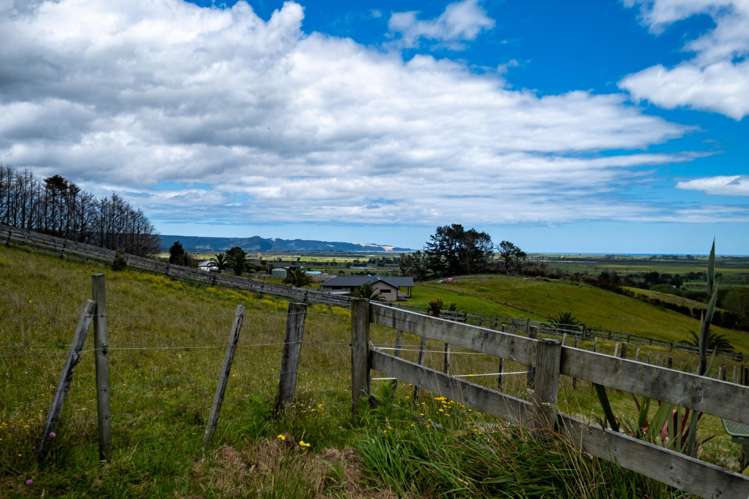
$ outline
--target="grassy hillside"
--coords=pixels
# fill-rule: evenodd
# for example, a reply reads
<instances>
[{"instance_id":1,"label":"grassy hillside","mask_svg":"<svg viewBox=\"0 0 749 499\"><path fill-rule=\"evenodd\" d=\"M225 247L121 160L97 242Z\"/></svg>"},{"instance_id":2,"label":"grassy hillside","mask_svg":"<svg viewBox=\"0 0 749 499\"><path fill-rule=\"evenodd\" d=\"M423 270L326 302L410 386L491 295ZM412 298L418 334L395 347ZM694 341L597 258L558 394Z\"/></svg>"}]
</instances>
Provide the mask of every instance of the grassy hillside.
<instances>
[{"instance_id":1,"label":"grassy hillside","mask_svg":"<svg viewBox=\"0 0 749 499\"><path fill-rule=\"evenodd\" d=\"M473 497L504 495L535 497L675 497L673 491L613 465L585 457L559 439L542 441L450 402L424 396L416 407L410 402L411 387L401 384L393 396L389 382L372 382L381 404L377 409L365 410L362 420L354 424L350 418L349 319L347 310L318 306L309 308L296 403L277 419L271 413L278 375L287 303L249 293L187 285L164 277L129 271L116 273L97 265L68 261L18 249L0 247L0 482L0 496L137 497L195 496L208 497L431 497L442 495ZM106 272L109 319L113 459L103 466L98 462L92 338L88 342L66 403L47 464L37 465L33 454L81 305L90 294L90 274ZM213 447L202 452L201 441L235 306L242 302L248 311ZM589 385L580 382L576 391L565 378L560 391L561 409L590 418L601 416ZM714 418L704 418L704 433L719 435L702 450L702 457L735 468L738 450L725 436ZM497 360L488 356L454 356L454 372L492 372ZM502 389L518 396L527 396L524 376L510 376ZM632 412L630 398L612 392L612 402L623 417ZM392 345L392 332L373 327L372 342ZM441 354L427 354L426 365L439 366ZM507 370L521 370L521 366L506 362ZM415 345L415 337L406 337L405 346ZM403 353L412 360L416 352Z\"/></svg>"},{"instance_id":2,"label":"grassy hillside","mask_svg":"<svg viewBox=\"0 0 749 499\"><path fill-rule=\"evenodd\" d=\"M698 321L678 313L660 308L636 299L584 284L558 280L540 279L498 275L460 276L451 282L431 281L417 284L407 305L424 309L430 301L437 298L442 299L445 305L455 303L460 310L479 314L529 318L543 320L565 311L570 311L590 328L619 331L672 341L677 341L689 338L689 331L699 331ZM738 350L749 352L749 333L715 327L715 331L725 334Z\"/></svg>"}]
</instances>

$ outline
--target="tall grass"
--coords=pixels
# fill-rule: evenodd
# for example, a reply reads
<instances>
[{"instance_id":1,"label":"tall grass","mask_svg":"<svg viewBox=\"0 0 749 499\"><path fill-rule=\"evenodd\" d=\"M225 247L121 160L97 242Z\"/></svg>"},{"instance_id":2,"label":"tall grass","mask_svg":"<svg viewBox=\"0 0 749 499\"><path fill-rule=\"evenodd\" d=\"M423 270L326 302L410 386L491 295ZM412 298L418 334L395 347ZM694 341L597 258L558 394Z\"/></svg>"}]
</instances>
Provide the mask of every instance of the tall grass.
<instances>
[{"instance_id":1,"label":"tall grass","mask_svg":"<svg viewBox=\"0 0 749 499\"><path fill-rule=\"evenodd\" d=\"M399 410L393 410L392 405L372 412L364 436L357 445L365 470L365 476L373 483L383 482L401 497L509 497L625 498L638 497L662 498L683 497L677 491L612 464L585 456L570 442L556 434L534 435L519 427L492 422L443 397L437 397L420 403L421 417L413 418L413 409L402 402L394 402Z\"/></svg>"}]
</instances>

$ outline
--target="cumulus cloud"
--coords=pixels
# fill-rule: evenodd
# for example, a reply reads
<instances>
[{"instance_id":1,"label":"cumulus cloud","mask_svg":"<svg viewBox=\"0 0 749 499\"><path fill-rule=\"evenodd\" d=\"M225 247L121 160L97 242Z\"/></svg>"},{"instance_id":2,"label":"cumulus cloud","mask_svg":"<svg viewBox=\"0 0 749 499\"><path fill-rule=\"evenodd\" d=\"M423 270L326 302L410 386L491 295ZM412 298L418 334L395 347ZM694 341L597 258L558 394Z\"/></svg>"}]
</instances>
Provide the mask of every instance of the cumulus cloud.
<instances>
[{"instance_id":1,"label":"cumulus cloud","mask_svg":"<svg viewBox=\"0 0 749 499\"><path fill-rule=\"evenodd\" d=\"M749 196L749 176L737 175L733 176L720 176L706 177L683 181L677 183L677 187L681 189L702 191L708 194L734 196Z\"/></svg>"},{"instance_id":2,"label":"cumulus cloud","mask_svg":"<svg viewBox=\"0 0 749 499\"><path fill-rule=\"evenodd\" d=\"M485 223L652 217L663 216L663 209L618 194L627 183L641 181L647 167L692 160L693 154L646 154L646 147L686 134L690 129L641 112L621 95L597 95L582 91L548 96L507 88L499 75L476 75L460 64L423 55L404 61L399 54L375 51L346 39L302 32L303 7L290 1L264 21L243 1L226 10L203 8L178 0L61 0L42 3L0 18L0 160L9 166L65 175L95 191L119 190L143 207L154 220L217 223L281 221L324 221L384 223ZM464 27L454 29L465 38L474 32Z\"/></svg>"},{"instance_id":3,"label":"cumulus cloud","mask_svg":"<svg viewBox=\"0 0 749 499\"><path fill-rule=\"evenodd\" d=\"M749 114L749 6L749 0L626 0L625 4L632 6L639 5L643 22L656 34L671 24L697 14L706 14L712 17L715 27L702 36L687 43L684 49L693 54L692 58L670 69L661 65L657 65L626 77L619 84L636 98L649 100L660 107L671 108L685 106L718 112L738 120Z\"/></svg>"},{"instance_id":4,"label":"cumulus cloud","mask_svg":"<svg viewBox=\"0 0 749 499\"><path fill-rule=\"evenodd\" d=\"M495 24L494 20L489 17L477 0L463 0L448 5L442 13L436 18L428 20L419 20L417 11L399 12L393 13L389 20L388 26L391 33L399 35L401 44L406 47L415 47L421 38L445 42L454 48L461 48L460 42L475 39L481 31L493 28Z\"/></svg>"}]
</instances>

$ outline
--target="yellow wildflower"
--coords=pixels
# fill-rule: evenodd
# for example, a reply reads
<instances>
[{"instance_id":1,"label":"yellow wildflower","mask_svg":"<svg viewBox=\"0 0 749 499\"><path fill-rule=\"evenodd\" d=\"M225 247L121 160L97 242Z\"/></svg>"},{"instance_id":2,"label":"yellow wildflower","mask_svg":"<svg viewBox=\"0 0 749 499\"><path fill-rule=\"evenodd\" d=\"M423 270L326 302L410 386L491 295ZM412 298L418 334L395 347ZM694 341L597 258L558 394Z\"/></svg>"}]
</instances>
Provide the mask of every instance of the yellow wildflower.
<instances>
[{"instance_id":1,"label":"yellow wildflower","mask_svg":"<svg viewBox=\"0 0 749 499\"><path fill-rule=\"evenodd\" d=\"M278 434L276 438L276 439L281 441L285 441L287 440L287 436L284 434Z\"/></svg>"},{"instance_id":2,"label":"yellow wildflower","mask_svg":"<svg viewBox=\"0 0 749 499\"><path fill-rule=\"evenodd\" d=\"M311 447L311 444L309 443L307 443L302 440L300 440L298 444L299 446L303 448L307 448Z\"/></svg>"}]
</instances>

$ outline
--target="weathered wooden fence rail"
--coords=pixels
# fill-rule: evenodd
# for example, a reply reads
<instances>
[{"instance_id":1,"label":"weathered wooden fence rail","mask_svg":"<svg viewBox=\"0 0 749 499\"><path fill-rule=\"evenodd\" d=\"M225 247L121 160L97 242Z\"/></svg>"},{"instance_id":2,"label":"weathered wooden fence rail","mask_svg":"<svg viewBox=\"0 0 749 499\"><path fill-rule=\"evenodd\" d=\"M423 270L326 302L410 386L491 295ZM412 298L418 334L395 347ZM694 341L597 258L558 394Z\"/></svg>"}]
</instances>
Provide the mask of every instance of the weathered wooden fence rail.
<instances>
[{"instance_id":1,"label":"weathered wooden fence rail","mask_svg":"<svg viewBox=\"0 0 749 499\"><path fill-rule=\"evenodd\" d=\"M596 339L622 342L635 345L644 345L661 347L671 351L680 351L697 354L700 348L675 341L670 341L623 332L596 330L575 325L556 325L549 322L518 318L494 316L448 310L441 310L440 317L458 322L463 322L507 332L521 332L527 334L534 328L540 333L559 337L568 336L572 338L585 339ZM715 352L716 356L738 362L745 361L745 355L741 352ZM409 310L408 306L398 307Z\"/></svg>"},{"instance_id":2,"label":"weathered wooden fence rail","mask_svg":"<svg viewBox=\"0 0 749 499\"><path fill-rule=\"evenodd\" d=\"M166 275L176 279L256 292L285 298L297 302L349 307L351 298L314 290L273 284L255 281L233 275L213 273L187 267L174 265L153 259L127 254L123 254L128 266L140 270ZM61 256L70 255L111 264L116 256L116 251L39 233L26 231L0 224L0 240L7 245L16 244L29 246L53 252Z\"/></svg>"},{"instance_id":3,"label":"weathered wooden fence rail","mask_svg":"<svg viewBox=\"0 0 749 499\"><path fill-rule=\"evenodd\" d=\"M408 311L372 302L367 313L373 323L416 334L423 338L460 347L536 367L534 399L527 401L490 389L383 352L370 346L368 355L359 354L354 362L370 359L367 368L466 404L493 415L535 428L546 418L551 418L553 426L586 452L693 494L705 497L749 498L749 478L675 451L640 440L621 433L600 428L554 410L559 374L586 380L604 387L641 395L739 422L749 424L749 387L630 360L562 345L556 341L530 338ZM355 333L352 337L354 349L363 336ZM352 309L355 316L362 306L356 299ZM366 380L361 365L351 367L360 372L359 378ZM366 388L358 388L358 393L368 393L368 383ZM554 348L554 343L560 354L552 355Z\"/></svg>"}]
</instances>

